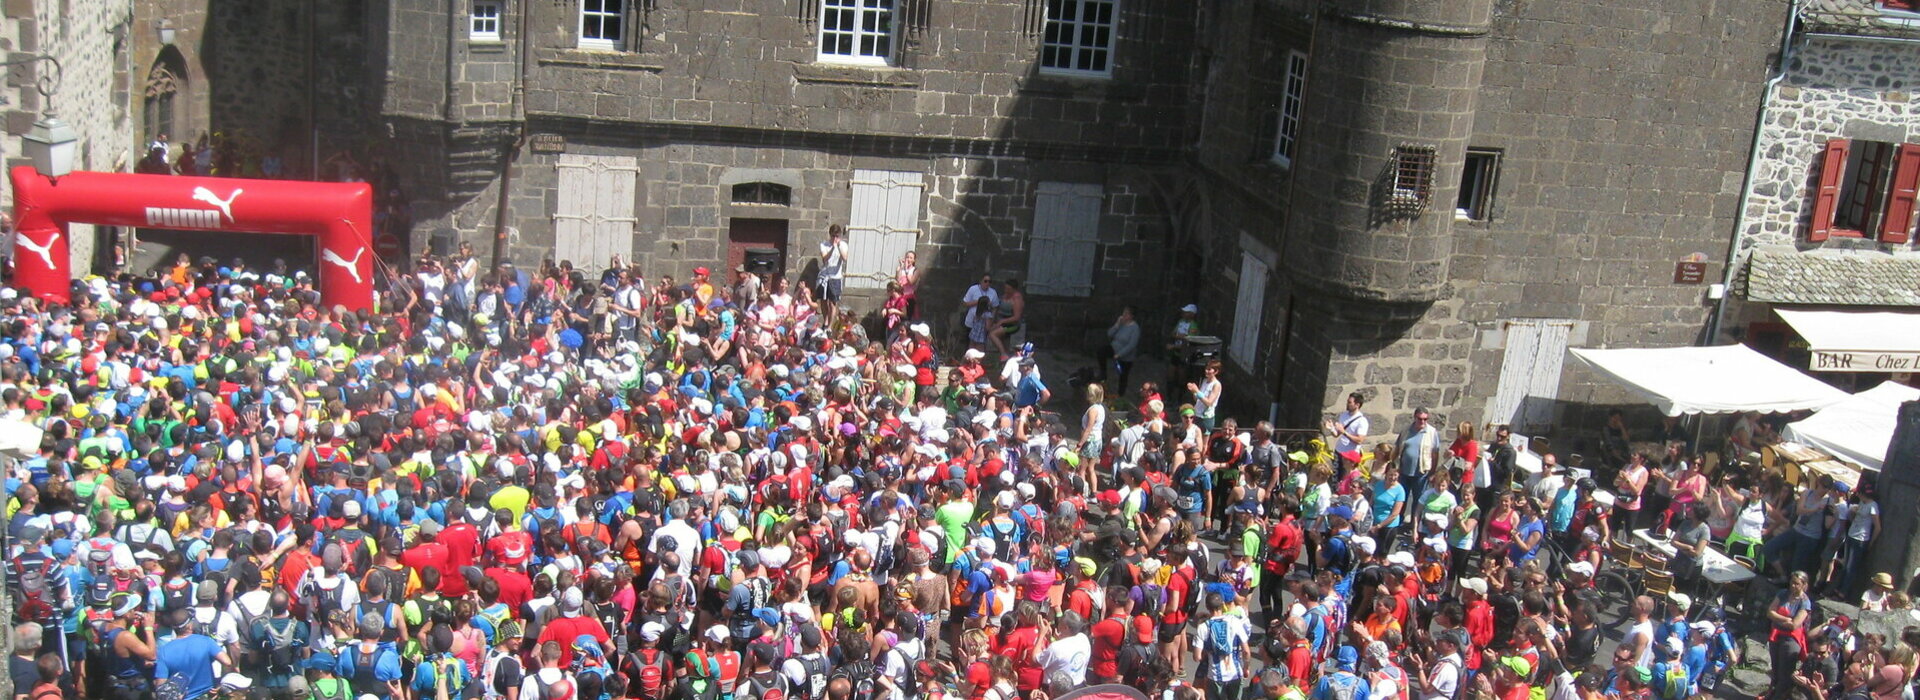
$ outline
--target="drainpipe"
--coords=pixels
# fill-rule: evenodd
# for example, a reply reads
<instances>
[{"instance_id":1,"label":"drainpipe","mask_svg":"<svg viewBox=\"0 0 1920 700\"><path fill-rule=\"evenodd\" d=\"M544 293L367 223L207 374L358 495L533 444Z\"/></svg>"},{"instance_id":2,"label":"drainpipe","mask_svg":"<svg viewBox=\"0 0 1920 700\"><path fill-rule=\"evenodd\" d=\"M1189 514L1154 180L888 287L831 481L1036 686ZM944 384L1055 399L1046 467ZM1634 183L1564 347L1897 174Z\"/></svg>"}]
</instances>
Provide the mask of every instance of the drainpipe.
<instances>
[{"instance_id":1,"label":"drainpipe","mask_svg":"<svg viewBox=\"0 0 1920 700\"><path fill-rule=\"evenodd\" d=\"M520 2L513 5L518 8L516 45L516 59L517 69L511 98L510 119L518 124L518 133L514 138L506 142L500 155L500 177L494 224L494 239L492 247L492 265L496 268L503 262L509 235L507 226L514 157L527 141L529 136L524 105L524 97L528 74L530 43L529 28L530 2Z\"/></svg>"},{"instance_id":2,"label":"drainpipe","mask_svg":"<svg viewBox=\"0 0 1920 700\"><path fill-rule=\"evenodd\" d=\"M1756 127L1750 147L1750 153L1740 197L1737 203L1736 218L1723 271L1720 297L1716 302L1702 345L1713 345L1717 340L1732 290L1732 285L1739 265L1740 243L1748 221L1747 208L1756 185L1756 168L1761 156L1760 145L1768 114L1768 107L1779 85L1789 73L1794 44L1793 34L1802 0L1792 0L1782 32L1781 45L1776 72L1765 84L1756 120Z\"/></svg>"}]
</instances>

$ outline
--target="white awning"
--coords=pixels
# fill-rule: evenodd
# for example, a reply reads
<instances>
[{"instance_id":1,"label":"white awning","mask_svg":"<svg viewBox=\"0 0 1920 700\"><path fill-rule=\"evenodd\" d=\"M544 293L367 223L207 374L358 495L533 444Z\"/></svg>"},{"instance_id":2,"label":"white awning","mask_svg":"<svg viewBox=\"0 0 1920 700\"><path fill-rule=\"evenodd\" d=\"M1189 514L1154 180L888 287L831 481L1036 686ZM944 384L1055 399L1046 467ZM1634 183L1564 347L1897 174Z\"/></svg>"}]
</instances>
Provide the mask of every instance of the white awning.
<instances>
[{"instance_id":1,"label":"white awning","mask_svg":"<svg viewBox=\"0 0 1920 700\"><path fill-rule=\"evenodd\" d=\"M1810 368L1817 371L1840 372L1913 372L1920 364L1920 313L1885 311L1843 311L1776 309L1776 313L1810 344L1813 352Z\"/></svg>"},{"instance_id":2,"label":"white awning","mask_svg":"<svg viewBox=\"0 0 1920 700\"><path fill-rule=\"evenodd\" d=\"M1646 349L1571 349L1573 355L1588 366L1634 391L1668 415L1746 412L1775 413L1822 408L1848 398L1846 393L1799 371L1764 356L1741 344L1715 347L1685 347Z\"/></svg>"},{"instance_id":3,"label":"white awning","mask_svg":"<svg viewBox=\"0 0 1920 700\"><path fill-rule=\"evenodd\" d=\"M1820 410L1811 417L1786 425L1784 435L1787 439L1818 449L1840 459L1871 469L1880 469L1895 430L1899 406L1908 401L1920 400L1920 390L1889 381Z\"/></svg>"}]
</instances>

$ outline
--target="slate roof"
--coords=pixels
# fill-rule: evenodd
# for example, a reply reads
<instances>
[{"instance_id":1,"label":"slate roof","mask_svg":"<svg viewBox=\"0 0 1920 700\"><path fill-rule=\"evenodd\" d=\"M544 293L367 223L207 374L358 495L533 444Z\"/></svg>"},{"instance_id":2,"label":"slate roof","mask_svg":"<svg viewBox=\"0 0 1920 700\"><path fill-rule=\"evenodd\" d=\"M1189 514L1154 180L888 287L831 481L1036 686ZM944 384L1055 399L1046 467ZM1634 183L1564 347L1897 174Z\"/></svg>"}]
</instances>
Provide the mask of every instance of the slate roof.
<instances>
[{"instance_id":1,"label":"slate roof","mask_svg":"<svg viewBox=\"0 0 1920 700\"><path fill-rule=\"evenodd\" d=\"M1875 253L1830 255L1782 251L1755 250L1746 267L1746 297L1752 301L1793 304L1871 306L1920 306L1920 256L1893 256Z\"/></svg>"},{"instance_id":2,"label":"slate roof","mask_svg":"<svg viewBox=\"0 0 1920 700\"><path fill-rule=\"evenodd\" d=\"M1920 37L1920 16L1898 13L1889 14L1883 13L1877 0L1802 0L1801 15L1807 31L1872 36L1910 38Z\"/></svg>"}]
</instances>

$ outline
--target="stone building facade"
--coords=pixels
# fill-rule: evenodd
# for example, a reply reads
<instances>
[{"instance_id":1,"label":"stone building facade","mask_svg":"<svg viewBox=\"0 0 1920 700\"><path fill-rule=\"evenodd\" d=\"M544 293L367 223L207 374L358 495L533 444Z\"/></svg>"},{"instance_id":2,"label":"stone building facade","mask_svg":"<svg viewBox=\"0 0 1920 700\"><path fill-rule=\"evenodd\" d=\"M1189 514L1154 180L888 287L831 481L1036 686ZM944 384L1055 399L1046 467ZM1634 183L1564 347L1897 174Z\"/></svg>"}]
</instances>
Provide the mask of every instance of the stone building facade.
<instances>
[{"instance_id":1,"label":"stone building facade","mask_svg":"<svg viewBox=\"0 0 1920 700\"><path fill-rule=\"evenodd\" d=\"M1920 18L1920 6L1896 0L1815 0L1804 3L1799 26L1786 51L1790 58L1768 97L1753 155L1750 191L1741 214L1733 258L1738 266L1728 277L1732 289L1721 324L1722 336L1743 341L1798 367L1810 367L1813 349L1774 312L1780 309L1911 312L1920 305L1920 250L1914 242L1914 191L1920 180ZM1914 382L1914 372L1821 372L1820 377L1848 389L1867 389L1887 379Z\"/></svg>"},{"instance_id":2,"label":"stone building facade","mask_svg":"<svg viewBox=\"0 0 1920 700\"><path fill-rule=\"evenodd\" d=\"M1307 4L1240 3L1218 22L1220 62L1273 67L1264 79L1208 81L1206 118L1199 139L1200 189L1211 193L1201 233L1207 321L1235 330L1257 318L1246 354L1225 353L1251 395L1290 425L1312 425L1351 391L1367 395L1376 431L1403 426L1414 407L1431 408L1438 423L1514 424L1519 431L1594 424L1610 408L1646 411L1622 390L1563 359L1569 347L1659 347L1697 343L1712 309L1705 284L1675 284L1676 262L1701 258L1714 276L1727 248L1762 86L1786 17L1784 0L1705 4L1543 2L1362 3L1343 12ZM1290 98L1284 71L1297 58L1307 67L1294 153L1274 154ZM1400 162L1417 165L1433 157L1429 195L1416 217L1394 212L1394 196L1419 193L1398 180ZM1268 269L1264 291L1246 290L1246 270ZM1587 433L1563 429L1575 449Z\"/></svg>"},{"instance_id":3,"label":"stone building facade","mask_svg":"<svg viewBox=\"0 0 1920 700\"><path fill-rule=\"evenodd\" d=\"M0 135L0 151L8 168L30 164L22 155L20 138L49 110L72 127L79 141L73 169L107 171L128 169L136 156L131 122L128 42L133 38L133 0L92 0L84 3L56 0L15 0L4 4L4 18L0 20L0 60L15 61L48 55L58 62L57 81L42 83L57 72L46 62L23 63L6 68L6 81L0 88L0 110L5 114L4 135ZM89 269L96 252L96 242L103 234L90 225L75 224L70 231L70 250L75 269ZM0 204L11 207L11 186L0 193ZM50 96L42 97L42 86L53 88Z\"/></svg>"},{"instance_id":4,"label":"stone building facade","mask_svg":"<svg viewBox=\"0 0 1920 700\"><path fill-rule=\"evenodd\" d=\"M477 32L472 8L449 24L444 3L394 0L384 18L386 77L379 103L418 188L414 249L449 250L460 239L524 265L551 257L598 269L612 253L684 280L697 265L731 270L747 247L777 248L788 276L811 275L829 224L848 224L856 248L881 252L854 256L848 295L874 301L901 254L914 249L930 275L923 296L948 330L963 288L983 273L1032 279L1029 262L1068 248L1073 269L1037 280L1032 305L1070 335L1107 321L1115 303L1158 304L1165 271L1156 261L1169 242L1164 190L1185 153L1186 64L1163 58L1187 46L1191 7L1171 2L1085 2L1108 12L1110 64L1104 71L1053 71L1040 67L1044 3L1001 0L901 2L888 14L896 47L881 57L828 56L820 48L839 3L772 1L602 3L480 3L488 21ZM1074 238L1036 252L1032 230L1037 208L1072 219ZM613 42L582 36L582 17L608 6L625 25Z\"/></svg>"},{"instance_id":5,"label":"stone building facade","mask_svg":"<svg viewBox=\"0 0 1920 700\"><path fill-rule=\"evenodd\" d=\"M1139 305L1154 348L1181 304L1199 303L1204 329L1223 340L1235 412L1310 426L1347 391L1370 395L1376 425L1398 425L1418 405L1444 420L1542 427L1634 401L1562 360L1567 347L1686 345L1700 341L1712 307L1705 284L1675 284L1675 263L1702 260L1717 279L1734 220L1761 95L1786 17L1787 0L1739 0L1713 4L1496 0L1194 3L1171 0L901 0L891 3L881 55L849 56L876 47L845 0L597 0L440 2L389 0L370 9L367 44L379 75L371 97L413 201L412 250L450 250L460 240L524 266L552 256L595 268L613 253L682 279L696 266L730 268L746 248L774 247L789 278L808 279L827 225L849 224L861 249L854 271L884 276L908 249L931 271L923 296L943 330L954 332L959 290L983 273L1029 280L1030 311L1057 346L1091 346L1121 304ZM878 296L877 279L849 291L862 304Z\"/></svg>"}]
</instances>

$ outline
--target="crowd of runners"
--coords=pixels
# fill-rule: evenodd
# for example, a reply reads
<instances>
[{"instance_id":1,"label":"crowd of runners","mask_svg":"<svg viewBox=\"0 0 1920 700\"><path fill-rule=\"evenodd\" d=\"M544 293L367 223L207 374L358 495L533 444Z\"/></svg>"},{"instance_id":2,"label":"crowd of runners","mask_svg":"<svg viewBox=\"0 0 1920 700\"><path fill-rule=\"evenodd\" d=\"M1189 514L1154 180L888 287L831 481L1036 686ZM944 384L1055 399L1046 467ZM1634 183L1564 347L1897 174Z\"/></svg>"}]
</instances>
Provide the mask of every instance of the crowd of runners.
<instances>
[{"instance_id":1,"label":"crowd of runners","mask_svg":"<svg viewBox=\"0 0 1920 700\"><path fill-rule=\"evenodd\" d=\"M683 282L615 262L605 270L485 268L464 252L389 281L381 314L326 309L305 273L187 261L157 276L80 279L65 306L0 291L0 415L45 431L10 470L8 583L16 611L11 672L17 697L46 698L713 699L1043 700L1110 683L1153 697L1294 700L1685 698L1712 688L1739 653L1718 616L1680 598L1634 600L1632 626L1610 660L1589 588L1620 517L1611 492L1553 469L1530 483L1516 468L1504 435L1442 444L1423 409L1399 442L1372 453L1358 395L1317 440L1280 442L1272 426L1215 419L1217 368L1203 373L1201 412L1145 387L1128 406L1100 400L1130 388L1091 386L1092 426L1048 411L1066 398L1039 376L1031 346L989 329L972 349L938 347L913 295L920 279L909 260L873 333L837 305L838 285L798 288L739 269L725 282L698 268ZM1782 630L1808 644L1803 597L1787 596ZM1683 507L1670 525L1682 532L1708 514Z\"/></svg>"}]
</instances>

